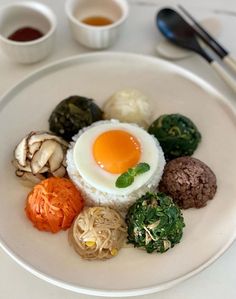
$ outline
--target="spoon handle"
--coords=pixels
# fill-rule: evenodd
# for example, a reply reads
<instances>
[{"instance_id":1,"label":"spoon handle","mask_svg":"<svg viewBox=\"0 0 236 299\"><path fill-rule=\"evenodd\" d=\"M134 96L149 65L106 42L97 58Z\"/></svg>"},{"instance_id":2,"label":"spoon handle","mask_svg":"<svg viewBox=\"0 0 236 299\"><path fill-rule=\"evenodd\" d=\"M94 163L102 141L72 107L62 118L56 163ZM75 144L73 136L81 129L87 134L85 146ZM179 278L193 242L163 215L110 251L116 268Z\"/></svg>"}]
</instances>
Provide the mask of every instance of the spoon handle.
<instances>
[{"instance_id":1,"label":"spoon handle","mask_svg":"<svg viewBox=\"0 0 236 299\"><path fill-rule=\"evenodd\" d=\"M233 77L228 74L230 73L227 73L225 69L216 61L212 61L210 65L214 68L214 69L220 76L231 89L236 93L236 82Z\"/></svg>"},{"instance_id":2,"label":"spoon handle","mask_svg":"<svg viewBox=\"0 0 236 299\"><path fill-rule=\"evenodd\" d=\"M226 65L230 68L232 68L230 69L236 73L236 59L229 54L225 56L223 60Z\"/></svg>"}]
</instances>

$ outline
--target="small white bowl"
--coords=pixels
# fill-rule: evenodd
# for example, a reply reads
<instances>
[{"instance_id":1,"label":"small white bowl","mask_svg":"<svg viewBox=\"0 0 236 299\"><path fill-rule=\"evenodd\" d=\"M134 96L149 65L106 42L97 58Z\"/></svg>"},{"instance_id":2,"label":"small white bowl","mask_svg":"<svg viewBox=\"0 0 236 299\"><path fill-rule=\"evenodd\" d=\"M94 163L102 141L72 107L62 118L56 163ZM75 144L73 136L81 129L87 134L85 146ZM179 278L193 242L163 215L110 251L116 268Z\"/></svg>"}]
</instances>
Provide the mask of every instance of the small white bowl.
<instances>
[{"instance_id":1,"label":"small white bowl","mask_svg":"<svg viewBox=\"0 0 236 299\"><path fill-rule=\"evenodd\" d=\"M0 45L3 51L13 60L20 63L34 63L43 59L51 52L54 42L56 27L57 24L55 14L46 6L37 2L29 1L31 2L23 2L10 4L0 8ZM14 41L7 38L17 30L24 27L31 27L37 29L43 33L43 37L30 41L24 42Z\"/></svg>"},{"instance_id":2,"label":"small white bowl","mask_svg":"<svg viewBox=\"0 0 236 299\"><path fill-rule=\"evenodd\" d=\"M124 23L128 16L129 10L128 4L126 0L67 0L65 8L66 12L69 22L70 28L74 37L78 42L87 47L95 49L103 49L108 47L112 45L117 39L120 33L120 31ZM102 26L98 26L88 25L82 22L86 18L96 16L103 17L110 19L113 23L109 25Z\"/></svg>"}]
</instances>

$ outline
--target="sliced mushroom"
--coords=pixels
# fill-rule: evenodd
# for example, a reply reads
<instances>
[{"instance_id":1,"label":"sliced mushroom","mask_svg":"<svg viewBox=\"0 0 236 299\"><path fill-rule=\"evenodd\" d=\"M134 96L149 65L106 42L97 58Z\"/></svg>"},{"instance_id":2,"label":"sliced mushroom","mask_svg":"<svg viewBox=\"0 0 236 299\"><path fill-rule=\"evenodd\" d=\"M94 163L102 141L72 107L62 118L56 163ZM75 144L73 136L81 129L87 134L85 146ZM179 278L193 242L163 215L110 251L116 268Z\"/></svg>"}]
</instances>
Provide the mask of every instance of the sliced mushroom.
<instances>
[{"instance_id":1,"label":"sliced mushroom","mask_svg":"<svg viewBox=\"0 0 236 299\"><path fill-rule=\"evenodd\" d=\"M32 159L33 155L38 151L42 143L40 142L36 142L34 143L30 146L28 146L27 157L27 158Z\"/></svg>"},{"instance_id":2,"label":"sliced mushroom","mask_svg":"<svg viewBox=\"0 0 236 299\"><path fill-rule=\"evenodd\" d=\"M52 175L56 177L64 177L64 176L66 173L66 168L62 165L61 167L56 170L57 171L52 172Z\"/></svg>"},{"instance_id":3,"label":"sliced mushroom","mask_svg":"<svg viewBox=\"0 0 236 299\"><path fill-rule=\"evenodd\" d=\"M48 166L45 166L41 168L38 173L41 174L49 172L50 170Z\"/></svg>"},{"instance_id":4,"label":"sliced mushroom","mask_svg":"<svg viewBox=\"0 0 236 299\"><path fill-rule=\"evenodd\" d=\"M68 147L68 143L61 138L50 133L46 132L38 132L34 134L29 138L28 143L29 147L36 142L42 142L48 140L54 140L58 142L66 147Z\"/></svg>"},{"instance_id":5,"label":"sliced mushroom","mask_svg":"<svg viewBox=\"0 0 236 299\"><path fill-rule=\"evenodd\" d=\"M40 148L34 155L31 161L31 166L32 172L33 174L37 174L45 165L48 161L51 156L55 150L57 144L55 141L51 140L47 140L43 142Z\"/></svg>"},{"instance_id":6,"label":"sliced mushroom","mask_svg":"<svg viewBox=\"0 0 236 299\"><path fill-rule=\"evenodd\" d=\"M21 175L21 179L25 181L29 181L31 184L29 185L34 185L40 183L41 181L45 179L46 178L42 175L36 174L38 175L34 175L31 173L24 173L22 177Z\"/></svg>"},{"instance_id":7,"label":"sliced mushroom","mask_svg":"<svg viewBox=\"0 0 236 299\"><path fill-rule=\"evenodd\" d=\"M66 151L68 147L68 143L61 138L49 132L41 131L36 132L32 131L18 144L14 152L14 159L12 162L16 169L16 175L22 179L31 181L34 184L39 182L46 177L52 175L60 177L64 176L66 172Z\"/></svg>"},{"instance_id":8,"label":"sliced mushroom","mask_svg":"<svg viewBox=\"0 0 236 299\"><path fill-rule=\"evenodd\" d=\"M25 172L18 170L15 172L17 177L19 177L24 185L28 187L28 186L31 187L36 184L41 182L41 181L46 178L44 176L39 174L35 175L34 174Z\"/></svg>"},{"instance_id":9,"label":"sliced mushroom","mask_svg":"<svg viewBox=\"0 0 236 299\"><path fill-rule=\"evenodd\" d=\"M26 161L26 165L24 166L20 165L18 161L19 160L14 159L12 162L12 163L15 167L16 169L24 172L31 172L31 167L29 161Z\"/></svg>"},{"instance_id":10,"label":"sliced mushroom","mask_svg":"<svg viewBox=\"0 0 236 299\"><path fill-rule=\"evenodd\" d=\"M27 137L26 137L22 139L20 143L16 146L14 153L15 158L20 165L24 167L25 166L26 166L27 149Z\"/></svg>"},{"instance_id":11,"label":"sliced mushroom","mask_svg":"<svg viewBox=\"0 0 236 299\"><path fill-rule=\"evenodd\" d=\"M66 155L64 155L64 158L62 164L66 169L67 166Z\"/></svg>"},{"instance_id":12,"label":"sliced mushroom","mask_svg":"<svg viewBox=\"0 0 236 299\"><path fill-rule=\"evenodd\" d=\"M58 169L62 165L64 157L64 153L62 147L58 142L57 145L53 153L49 159L48 162L49 162L49 166L50 170L52 173Z\"/></svg>"},{"instance_id":13,"label":"sliced mushroom","mask_svg":"<svg viewBox=\"0 0 236 299\"><path fill-rule=\"evenodd\" d=\"M24 172L20 170L16 170L15 172L16 176L21 177L24 175Z\"/></svg>"}]
</instances>

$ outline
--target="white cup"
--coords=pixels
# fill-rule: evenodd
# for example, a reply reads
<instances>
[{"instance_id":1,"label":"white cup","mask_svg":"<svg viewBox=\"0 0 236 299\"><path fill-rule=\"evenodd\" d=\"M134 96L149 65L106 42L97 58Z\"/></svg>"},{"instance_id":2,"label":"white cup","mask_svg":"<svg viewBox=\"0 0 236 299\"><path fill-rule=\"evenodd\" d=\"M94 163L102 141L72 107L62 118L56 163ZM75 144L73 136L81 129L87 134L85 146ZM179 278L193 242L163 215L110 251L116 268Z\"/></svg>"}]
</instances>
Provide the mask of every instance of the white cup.
<instances>
[{"instance_id":1,"label":"white cup","mask_svg":"<svg viewBox=\"0 0 236 299\"><path fill-rule=\"evenodd\" d=\"M67 0L65 8L66 12L69 22L70 28L74 37L78 42L87 47L95 49L103 49L108 47L112 45L117 39L120 33L120 31L124 23L128 16L129 8L126 0ZM83 24L83 20L90 17L96 17L96 16L108 18L112 21L112 24L103 26L98 26L88 25L84 23Z\"/></svg>"},{"instance_id":2,"label":"white cup","mask_svg":"<svg viewBox=\"0 0 236 299\"><path fill-rule=\"evenodd\" d=\"M0 45L3 51L13 60L20 63L34 63L43 59L51 52L54 42L56 26L56 18L53 12L46 6L37 2L30 1L28 2L18 2L7 5L0 8ZM43 36L35 40L24 42L15 41L8 39L8 36L17 30L24 27L30 27L35 28L41 32L42 32Z\"/></svg>"}]
</instances>

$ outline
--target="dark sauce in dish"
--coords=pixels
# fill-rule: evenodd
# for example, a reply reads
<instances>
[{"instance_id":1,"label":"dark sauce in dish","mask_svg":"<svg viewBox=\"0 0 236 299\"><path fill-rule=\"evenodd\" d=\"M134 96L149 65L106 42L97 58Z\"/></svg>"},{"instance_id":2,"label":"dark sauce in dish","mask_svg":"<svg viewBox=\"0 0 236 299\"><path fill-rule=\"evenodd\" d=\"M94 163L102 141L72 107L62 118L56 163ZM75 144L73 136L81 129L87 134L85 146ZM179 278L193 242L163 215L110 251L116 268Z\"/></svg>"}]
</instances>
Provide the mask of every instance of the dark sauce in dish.
<instances>
[{"instance_id":1,"label":"dark sauce in dish","mask_svg":"<svg viewBox=\"0 0 236 299\"><path fill-rule=\"evenodd\" d=\"M88 17L82 20L82 23L84 23L88 25L95 26L105 26L110 25L114 22L112 20L106 17L98 16L90 16L92 17Z\"/></svg>"},{"instance_id":2,"label":"dark sauce in dish","mask_svg":"<svg viewBox=\"0 0 236 299\"><path fill-rule=\"evenodd\" d=\"M20 28L15 31L10 35L8 37L9 40L21 42L27 42L39 39L40 38L43 36L43 33L37 29L30 27L24 27Z\"/></svg>"}]
</instances>

